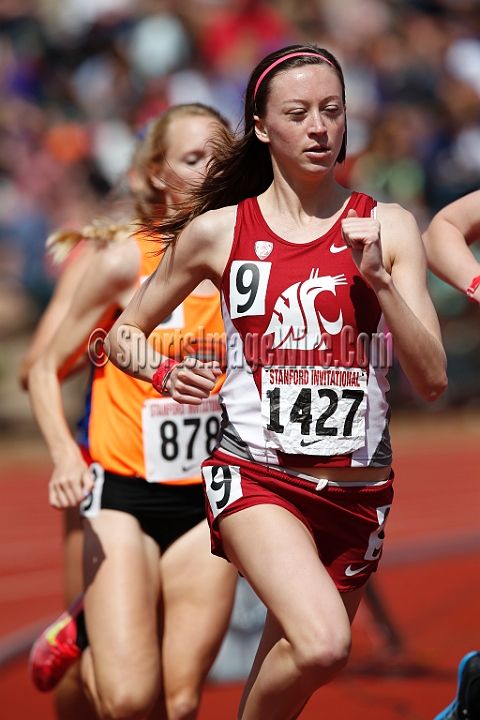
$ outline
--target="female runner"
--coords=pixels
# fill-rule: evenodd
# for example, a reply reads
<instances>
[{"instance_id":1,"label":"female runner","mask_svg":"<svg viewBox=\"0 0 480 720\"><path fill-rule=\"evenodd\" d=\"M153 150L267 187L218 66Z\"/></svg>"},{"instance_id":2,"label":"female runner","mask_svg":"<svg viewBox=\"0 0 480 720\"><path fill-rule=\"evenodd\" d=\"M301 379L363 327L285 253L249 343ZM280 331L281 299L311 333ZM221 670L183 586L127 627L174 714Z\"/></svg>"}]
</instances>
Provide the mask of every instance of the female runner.
<instances>
[{"instance_id":1,"label":"female runner","mask_svg":"<svg viewBox=\"0 0 480 720\"><path fill-rule=\"evenodd\" d=\"M218 400L178 415L174 402L162 400L149 384L128 378L109 363L99 362L94 374L89 432L90 452L94 462L89 471L65 423L58 374L66 371L95 329L104 326L116 311L121 310L141 283L152 273L159 262L147 237L132 236L133 226L114 229L118 241L95 247L95 257L82 278L65 321L29 373L29 386L34 412L49 447L55 467L49 487L50 504L60 508L82 504L85 534L85 566L84 629L80 602L40 637L31 655L32 674L39 689L50 689L81 653L81 679L89 701L101 718L160 718L193 720L197 711L201 688L227 627L234 594L236 571L210 555L203 494L198 474L200 461L214 442L218 428ZM167 214L202 177L211 154L210 140L225 124L215 111L197 104L173 107L149 126L144 178L149 184L151 199L164 203ZM222 327L216 288L203 282L155 332L154 340L167 352L180 358L186 353L218 357ZM200 345L207 332L218 341ZM73 716L77 699L72 694L68 706ZM157 619L157 603L161 597L161 613ZM164 690L156 702L162 680Z\"/></svg>"},{"instance_id":2,"label":"female runner","mask_svg":"<svg viewBox=\"0 0 480 720\"><path fill-rule=\"evenodd\" d=\"M441 209L433 218L423 236L430 269L439 277L460 291L465 293L472 303L480 304L480 262L469 247L480 238L480 190L476 190L460 198ZM457 691L454 700L436 716L434 720L455 720L480 718L480 650L471 650L460 661L458 671Z\"/></svg>"},{"instance_id":3,"label":"female runner","mask_svg":"<svg viewBox=\"0 0 480 720\"><path fill-rule=\"evenodd\" d=\"M345 158L346 128L344 82L339 62L328 51L312 46L294 45L267 56L253 71L245 94L245 135L239 141L223 139L190 211L158 226L171 239L163 261L149 283L141 288L109 334L110 357L122 370L146 378L181 402L201 402L213 388L219 369L187 359L174 367L151 350L145 368L138 372L135 362L153 328L206 276L220 288L227 339L227 379L220 392L224 414L219 444L202 468L214 554L226 556L244 575L268 609L264 634L240 704L239 718L246 720L290 720L296 718L312 693L333 678L347 662L351 641L350 626L368 577L377 566L392 498L391 453L388 432L386 365L372 352L381 349L385 320L394 339L399 360L419 395L432 402L446 389L445 359L436 315L427 291L424 248L414 218L403 209L342 188L334 179L335 164Z\"/></svg>"}]
</instances>

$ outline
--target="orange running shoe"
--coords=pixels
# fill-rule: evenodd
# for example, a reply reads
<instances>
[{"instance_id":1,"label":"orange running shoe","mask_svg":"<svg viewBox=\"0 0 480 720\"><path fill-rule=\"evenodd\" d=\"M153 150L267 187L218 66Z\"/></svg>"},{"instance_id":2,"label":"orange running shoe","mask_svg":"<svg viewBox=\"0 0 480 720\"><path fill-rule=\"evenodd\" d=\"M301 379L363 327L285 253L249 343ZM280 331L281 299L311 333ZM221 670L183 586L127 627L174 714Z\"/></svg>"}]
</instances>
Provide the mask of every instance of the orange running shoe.
<instances>
[{"instance_id":1,"label":"orange running shoe","mask_svg":"<svg viewBox=\"0 0 480 720\"><path fill-rule=\"evenodd\" d=\"M57 684L71 665L80 657L82 650L76 643L77 635L77 617L83 610L83 594L80 594L65 612L37 638L31 649L29 659L29 671L33 682L37 689L43 692L51 691Z\"/></svg>"}]
</instances>

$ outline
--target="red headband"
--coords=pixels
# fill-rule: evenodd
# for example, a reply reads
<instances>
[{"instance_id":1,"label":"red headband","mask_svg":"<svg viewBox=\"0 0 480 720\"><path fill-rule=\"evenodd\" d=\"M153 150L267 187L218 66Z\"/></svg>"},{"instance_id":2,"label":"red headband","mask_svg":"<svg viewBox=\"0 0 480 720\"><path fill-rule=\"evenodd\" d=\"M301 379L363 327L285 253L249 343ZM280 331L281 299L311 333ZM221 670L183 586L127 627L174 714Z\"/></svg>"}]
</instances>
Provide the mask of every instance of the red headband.
<instances>
[{"instance_id":1,"label":"red headband","mask_svg":"<svg viewBox=\"0 0 480 720\"><path fill-rule=\"evenodd\" d=\"M267 74L275 67L279 64L289 59L294 57L309 56L320 58L330 65L335 69L335 65L329 60L323 56L318 53L308 52L296 52L294 53L288 54L278 59L268 66L260 76L255 86L253 97L254 102L255 102L258 89L261 83Z\"/></svg>"}]
</instances>

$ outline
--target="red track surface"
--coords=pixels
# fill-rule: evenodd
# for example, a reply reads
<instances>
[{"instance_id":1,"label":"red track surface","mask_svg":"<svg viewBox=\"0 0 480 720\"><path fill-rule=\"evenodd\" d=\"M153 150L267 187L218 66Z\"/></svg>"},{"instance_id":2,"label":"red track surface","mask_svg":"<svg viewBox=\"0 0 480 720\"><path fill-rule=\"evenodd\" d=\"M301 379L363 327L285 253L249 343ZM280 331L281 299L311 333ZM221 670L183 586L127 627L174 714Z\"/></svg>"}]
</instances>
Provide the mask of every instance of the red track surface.
<instances>
[{"instance_id":1,"label":"red track surface","mask_svg":"<svg viewBox=\"0 0 480 720\"><path fill-rule=\"evenodd\" d=\"M361 608L354 625L354 648L348 669L339 678L314 696L301 716L302 720L326 719L339 720L429 720L454 697L458 661L467 651L480 648L480 432L479 419L457 417L452 421L433 417L413 425L403 423L394 429L396 492L395 504L387 525L387 545L376 583L397 623L406 645L406 653L396 660L382 657L382 640L366 608ZM0 637L62 609L61 552L61 515L47 506L46 489L50 466L42 450L24 444L3 448L0 481ZM0 673L0 720L54 720L52 696L36 693L26 674L26 660L16 662ZM207 687L198 720L234 720L241 686Z\"/></svg>"}]
</instances>

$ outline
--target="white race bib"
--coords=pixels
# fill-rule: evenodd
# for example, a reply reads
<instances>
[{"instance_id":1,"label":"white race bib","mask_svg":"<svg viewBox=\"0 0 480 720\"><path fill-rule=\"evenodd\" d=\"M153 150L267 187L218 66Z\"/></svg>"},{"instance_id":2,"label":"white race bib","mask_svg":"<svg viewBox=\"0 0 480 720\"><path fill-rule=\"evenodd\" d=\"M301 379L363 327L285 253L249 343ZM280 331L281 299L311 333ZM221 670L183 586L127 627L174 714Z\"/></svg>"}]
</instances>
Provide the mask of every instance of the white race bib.
<instances>
[{"instance_id":1,"label":"white race bib","mask_svg":"<svg viewBox=\"0 0 480 720\"><path fill-rule=\"evenodd\" d=\"M243 496L240 467L238 466L206 466L203 470L203 476L208 500L213 514L215 518L227 507L236 500Z\"/></svg>"},{"instance_id":2,"label":"white race bib","mask_svg":"<svg viewBox=\"0 0 480 720\"><path fill-rule=\"evenodd\" d=\"M262 420L267 447L291 454L322 455L330 456L350 453L365 445L365 417L367 405L367 374L365 370L356 368L335 368L263 367L262 372Z\"/></svg>"},{"instance_id":3,"label":"white race bib","mask_svg":"<svg viewBox=\"0 0 480 720\"><path fill-rule=\"evenodd\" d=\"M232 319L250 316L265 314L265 304L268 282L272 264L270 262L240 261L236 260L231 263L230 280L230 314Z\"/></svg>"},{"instance_id":4,"label":"white race bib","mask_svg":"<svg viewBox=\"0 0 480 720\"><path fill-rule=\"evenodd\" d=\"M142 410L142 423L145 467L147 482L161 482L185 479L200 476L200 466L204 459L210 455L214 448L220 427L221 412L217 394L203 401L201 405L183 405L170 398L146 400Z\"/></svg>"}]
</instances>

